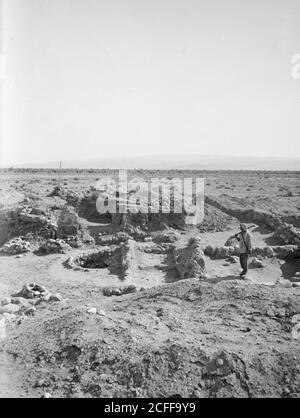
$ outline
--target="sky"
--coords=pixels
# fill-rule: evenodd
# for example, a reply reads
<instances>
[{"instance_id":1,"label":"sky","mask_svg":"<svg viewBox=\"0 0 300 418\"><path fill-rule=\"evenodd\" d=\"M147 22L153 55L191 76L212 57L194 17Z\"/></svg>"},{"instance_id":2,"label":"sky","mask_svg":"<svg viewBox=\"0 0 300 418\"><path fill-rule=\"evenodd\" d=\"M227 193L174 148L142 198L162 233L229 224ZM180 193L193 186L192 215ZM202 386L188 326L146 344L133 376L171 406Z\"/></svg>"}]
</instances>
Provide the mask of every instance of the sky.
<instances>
[{"instance_id":1,"label":"sky","mask_svg":"<svg viewBox=\"0 0 300 418\"><path fill-rule=\"evenodd\" d=\"M112 0L1 0L1 53L0 74L1 112L0 165L35 163L60 160L84 160L170 153L174 154L293 157L300 158L300 80L292 77L292 57L300 52L300 0L294 0Z\"/></svg>"}]
</instances>

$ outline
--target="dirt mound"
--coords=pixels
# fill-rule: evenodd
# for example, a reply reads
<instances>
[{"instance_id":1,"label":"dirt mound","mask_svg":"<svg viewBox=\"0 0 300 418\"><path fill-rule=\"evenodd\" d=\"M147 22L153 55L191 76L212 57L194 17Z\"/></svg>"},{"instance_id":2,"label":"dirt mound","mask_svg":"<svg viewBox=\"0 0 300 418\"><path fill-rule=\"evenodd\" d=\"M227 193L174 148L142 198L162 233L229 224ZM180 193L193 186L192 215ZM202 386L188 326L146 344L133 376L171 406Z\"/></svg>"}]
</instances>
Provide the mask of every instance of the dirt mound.
<instances>
[{"instance_id":1,"label":"dirt mound","mask_svg":"<svg viewBox=\"0 0 300 418\"><path fill-rule=\"evenodd\" d=\"M49 230L51 223L51 213L47 210L35 207L29 206L22 206L10 211L7 215L8 223L9 237L13 238L14 237L24 236L28 234L33 234L37 236L45 237L49 237Z\"/></svg>"},{"instance_id":2,"label":"dirt mound","mask_svg":"<svg viewBox=\"0 0 300 418\"><path fill-rule=\"evenodd\" d=\"M33 249L30 243L31 242L25 241L20 237L11 240L4 245L3 246L0 250L0 253L10 255L15 255L22 254L28 252L29 252Z\"/></svg>"},{"instance_id":3,"label":"dirt mound","mask_svg":"<svg viewBox=\"0 0 300 418\"><path fill-rule=\"evenodd\" d=\"M193 279L130 295L123 296L113 303L101 302L93 314L87 312L86 306L74 308L70 306L51 306L34 317L27 319L14 331L6 346L17 361L27 365L25 385L31 388L35 396L43 396L45 392L58 397L213 397L299 397L300 390L299 373L300 352L297 329L300 310L299 294L292 293L290 289L250 286L241 282L224 282L214 286ZM96 314L98 307L102 314Z\"/></svg>"},{"instance_id":4,"label":"dirt mound","mask_svg":"<svg viewBox=\"0 0 300 418\"><path fill-rule=\"evenodd\" d=\"M200 232L217 232L230 230L235 229L239 226L239 221L235 218L227 214L221 210L207 203L205 205L205 213L204 220L198 228Z\"/></svg>"}]
</instances>

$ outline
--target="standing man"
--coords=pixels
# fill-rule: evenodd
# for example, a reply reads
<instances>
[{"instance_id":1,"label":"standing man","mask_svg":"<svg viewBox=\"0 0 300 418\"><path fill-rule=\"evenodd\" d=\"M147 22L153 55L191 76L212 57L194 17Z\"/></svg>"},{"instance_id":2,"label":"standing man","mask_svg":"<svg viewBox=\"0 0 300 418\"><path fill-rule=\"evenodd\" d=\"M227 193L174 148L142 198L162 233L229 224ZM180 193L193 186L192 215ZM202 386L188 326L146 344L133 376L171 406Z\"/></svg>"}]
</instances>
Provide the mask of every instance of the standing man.
<instances>
[{"instance_id":1,"label":"standing man","mask_svg":"<svg viewBox=\"0 0 300 418\"><path fill-rule=\"evenodd\" d=\"M249 232L246 224L242 223L240 226L241 232L238 234L234 236L239 242L240 259L240 263L243 270L240 274L241 277L243 277L247 274L248 270L248 263L249 255L251 255L252 249L252 243L251 236Z\"/></svg>"}]
</instances>

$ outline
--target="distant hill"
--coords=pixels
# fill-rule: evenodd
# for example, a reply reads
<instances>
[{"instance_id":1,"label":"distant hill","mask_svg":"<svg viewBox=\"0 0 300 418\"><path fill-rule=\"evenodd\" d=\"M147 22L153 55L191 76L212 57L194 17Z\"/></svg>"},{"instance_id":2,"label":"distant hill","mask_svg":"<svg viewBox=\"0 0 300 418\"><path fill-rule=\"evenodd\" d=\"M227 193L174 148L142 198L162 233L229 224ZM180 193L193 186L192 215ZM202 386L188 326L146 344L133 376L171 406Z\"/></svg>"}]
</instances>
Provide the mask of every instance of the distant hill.
<instances>
[{"instance_id":1,"label":"distant hill","mask_svg":"<svg viewBox=\"0 0 300 418\"><path fill-rule=\"evenodd\" d=\"M153 169L204 170L269 170L276 171L285 170L296 171L300 170L300 159L280 158L268 157L270 158L248 157L214 156L192 155L154 155L152 156L144 156L128 158L119 158L87 160L71 160L62 162L63 168L92 169ZM57 168L59 163L57 162L48 162L36 164L28 164L16 165L15 168Z\"/></svg>"}]
</instances>

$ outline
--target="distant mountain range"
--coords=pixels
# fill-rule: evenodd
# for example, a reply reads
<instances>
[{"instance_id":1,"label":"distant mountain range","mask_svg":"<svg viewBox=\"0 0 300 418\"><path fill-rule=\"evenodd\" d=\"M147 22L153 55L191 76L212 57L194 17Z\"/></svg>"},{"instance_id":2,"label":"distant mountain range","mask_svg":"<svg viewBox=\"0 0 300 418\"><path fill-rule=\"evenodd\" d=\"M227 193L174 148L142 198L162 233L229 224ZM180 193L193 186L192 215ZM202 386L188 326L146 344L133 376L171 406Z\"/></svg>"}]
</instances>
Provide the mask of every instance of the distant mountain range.
<instances>
[{"instance_id":1,"label":"distant mountain range","mask_svg":"<svg viewBox=\"0 0 300 418\"><path fill-rule=\"evenodd\" d=\"M106 159L76 160L62 161L62 167L69 169L73 168L82 169L162 169L166 170L170 169L187 170L271 170L275 171L285 170L296 171L300 170L300 159L267 157L269 158L257 157L235 157L225 156L181 155L154 155L152 156L145 156L126 158L114 158ZM58 168L59 161L46 163L14 165L15 168Z\"/></svg>"}]
</instances>

